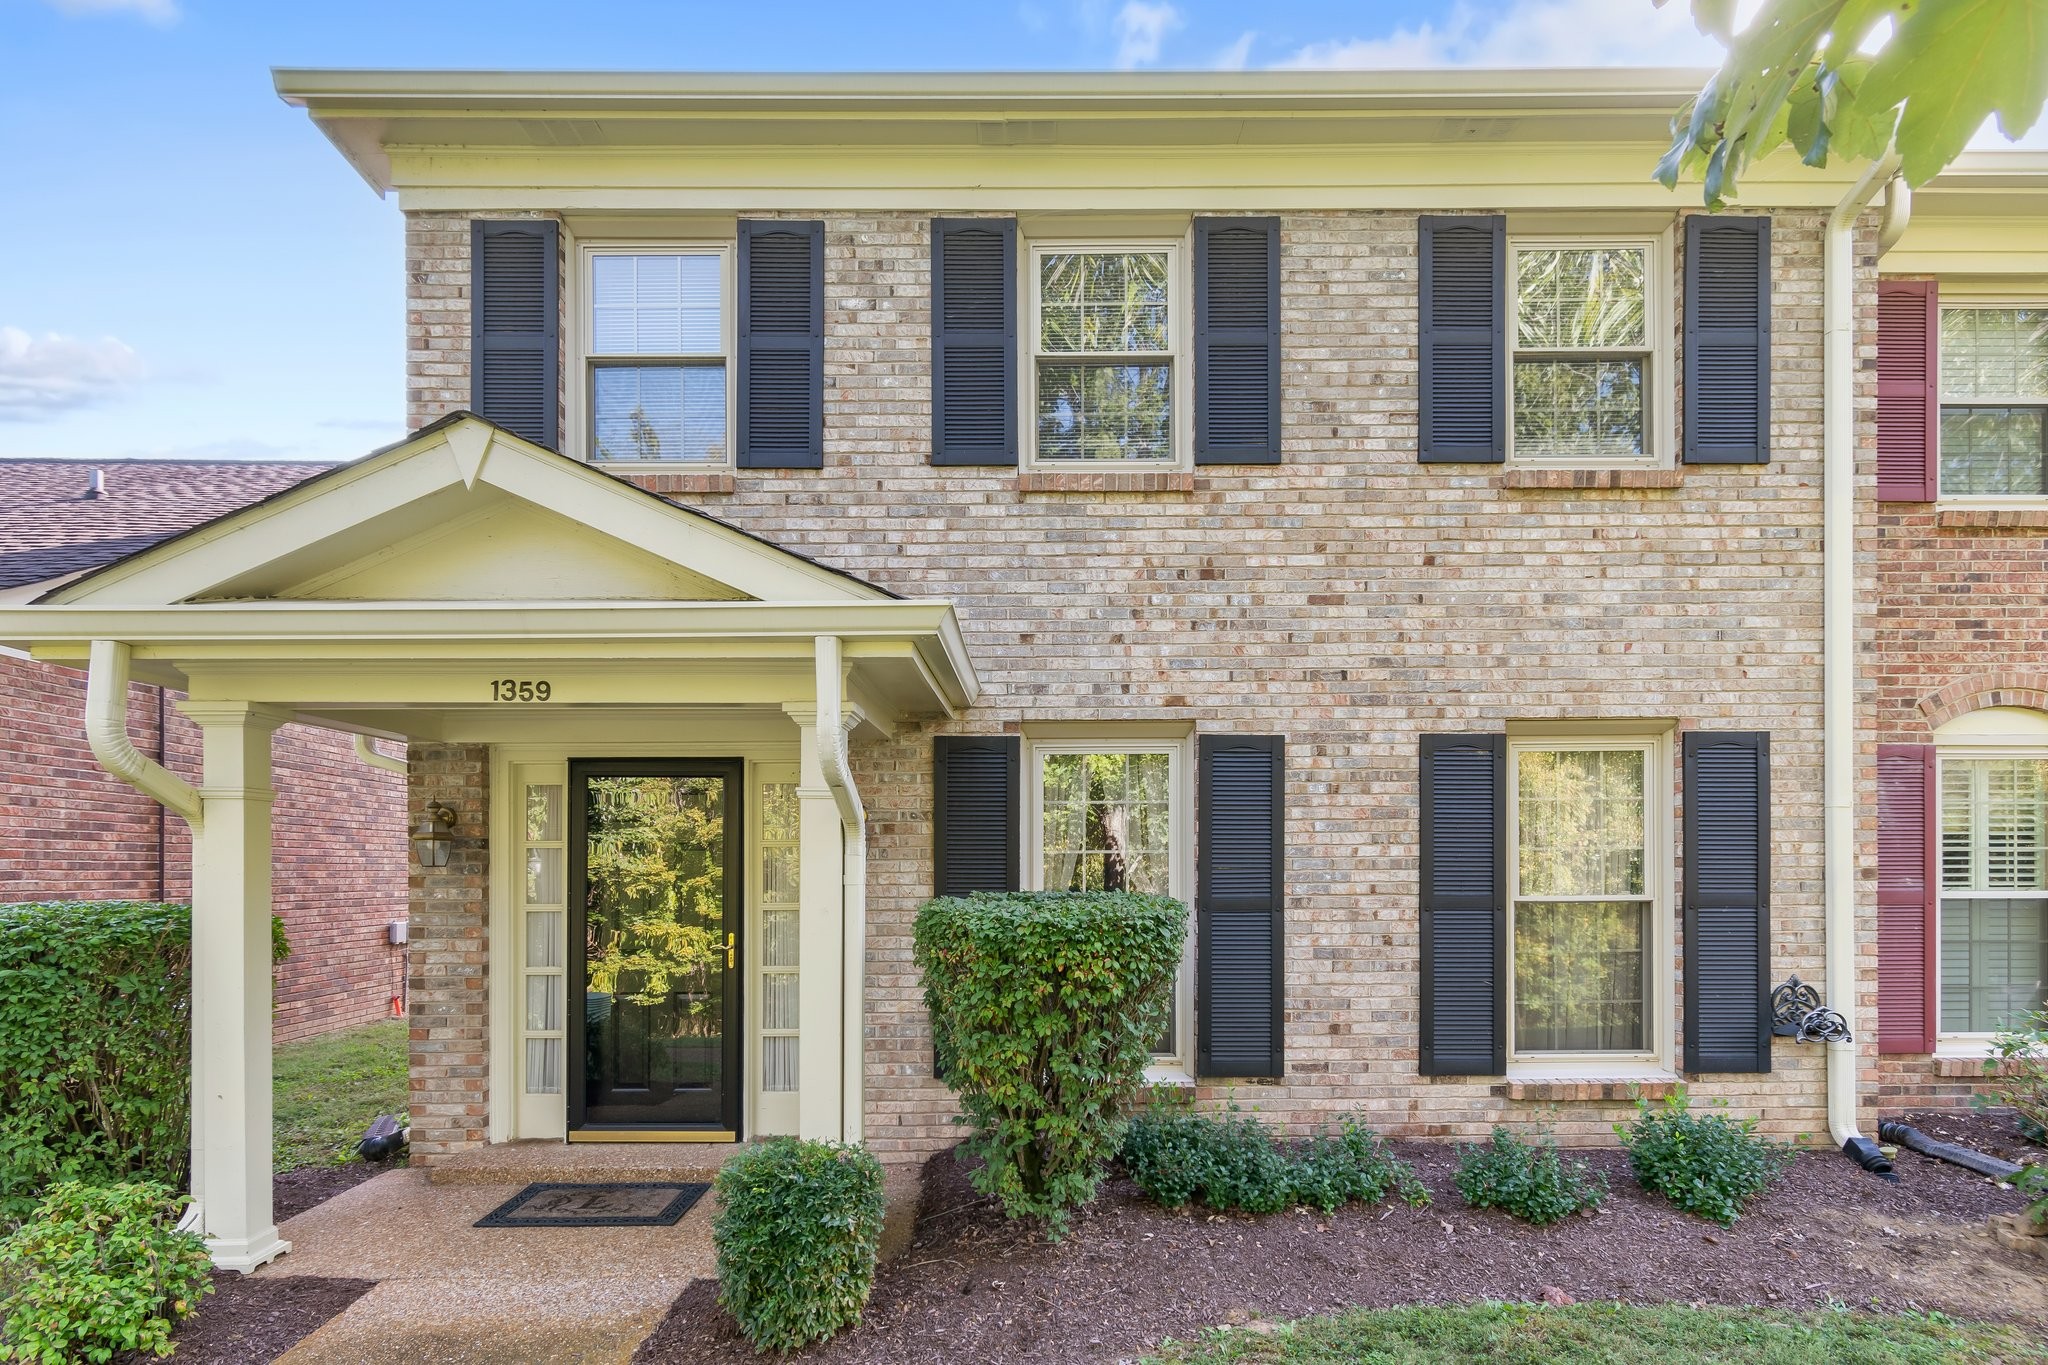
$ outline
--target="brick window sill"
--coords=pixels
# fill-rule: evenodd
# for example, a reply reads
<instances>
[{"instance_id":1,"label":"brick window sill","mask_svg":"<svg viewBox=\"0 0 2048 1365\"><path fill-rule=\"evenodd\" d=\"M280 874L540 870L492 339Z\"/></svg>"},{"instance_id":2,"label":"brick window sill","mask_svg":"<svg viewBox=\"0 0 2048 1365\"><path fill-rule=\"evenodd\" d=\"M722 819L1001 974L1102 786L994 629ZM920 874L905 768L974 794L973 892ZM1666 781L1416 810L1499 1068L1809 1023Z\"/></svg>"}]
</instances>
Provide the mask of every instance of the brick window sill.
<instances>
[{"instance_id":1,"label":"brick window sill","mask_svg":"<svg viewBox=\"0 0 2048 1365\"><path fill-rule=\"evenodd\" d=\"M2011 1060L1999 1060L1993 1069L1987 1070L1985 1057L1937 1056L1931 1058L1933 1074L1939 1078L1981 1080L1997 1077L2019 1075L2022 1069L2021 1064Z\"/></svg>"},{"instance_id":2,"label":"brick window sill","mask_svg":"<svg viewBox=\"0 0 2048 1365\"><path fill-rule=\"evenodd\" d=\"M1182 494L1192 494L1196 488L1196 477L1191 471L1151 470L1147 471L1028 471L1018 474L1019 493Z\"/></svg>"},{"instance_id":3,"label":"brick window sill","mask_svg":"<svg viewBox=\"0 0 2048 1365\"><path fill-rule=\"evenodd\" d=\"M1521 468L1505 470L1495 478L1495 487L1513 490L1669 489L1682 487L1684 471L1676 469L1560 469Z\"/></svg>"},{"instance_id":4,"label":"brick window sill","mask_svg":"<svg viewBox=\"0 0 2048 1365\"><path fill-rule=\"evenodd\" d=\"M1548 1103L1582 1102L1629 1103L1638 1095L1649 1100L1660 1100L1675 1092L1681 1083L1676 1076L1661 1075L1654 1077L1626 1078L1603 1078L1511 1079L1492 1087L1494 1095L1513 1101L1532 1101Z\"/></svg>"},{"instance_id":5,"label":"brick window sill","mask_svg":"<svg viewBox=\"0 0 2048 1365\"><path fill-rule=\"evenodd\" d=\"M1948 507L1937 510L1937 523L1940 528L2023 529L2048 529L2048 507L2008 508L1978 508Z\"/></svg>"},{"instance_id":6,"label":"brick window sill","mask_svg":"<svg viewBox=\"0 0 2048 1365\"><path fill-rule=\"evenodd\" d=\"M625 478L650 492L662 495L687 495L730 494L736 491L736 476L732 473L675 473L638 472L623 474Z\"/></svg>"}]
</instances>

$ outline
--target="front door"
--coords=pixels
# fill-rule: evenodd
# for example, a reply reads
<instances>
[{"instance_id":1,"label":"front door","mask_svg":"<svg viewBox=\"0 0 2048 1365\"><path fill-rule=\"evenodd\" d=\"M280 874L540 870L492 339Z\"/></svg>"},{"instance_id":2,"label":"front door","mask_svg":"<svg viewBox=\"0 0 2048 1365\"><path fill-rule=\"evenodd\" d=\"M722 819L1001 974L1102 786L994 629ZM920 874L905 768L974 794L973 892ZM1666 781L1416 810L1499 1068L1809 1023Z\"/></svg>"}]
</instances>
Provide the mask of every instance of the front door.
<instances>
[{"instance_id":1,"label":"front door","mask_svg":"<svg viewBox=\"0 0 2048 1365\"><path fill-rule=\"evenodd\" d=\"M737 760L576 760L569 765L570 859L569 1131L574 1135L672 1134L677 1137L737 1137L740 1119L740 962L743 764Z\"/></svg>"}]
</instances>

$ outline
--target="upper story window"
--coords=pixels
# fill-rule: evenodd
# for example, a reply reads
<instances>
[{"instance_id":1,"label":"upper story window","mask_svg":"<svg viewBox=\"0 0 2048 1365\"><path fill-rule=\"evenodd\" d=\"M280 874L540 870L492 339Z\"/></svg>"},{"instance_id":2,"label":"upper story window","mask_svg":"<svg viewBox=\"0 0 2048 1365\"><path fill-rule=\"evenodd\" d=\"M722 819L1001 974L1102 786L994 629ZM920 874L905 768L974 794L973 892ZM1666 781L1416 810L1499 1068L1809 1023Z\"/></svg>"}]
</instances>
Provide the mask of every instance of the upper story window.
<instances>
[{"instance_id":1,"label":"upper story window","mask_svg":"<svg viewBox=\"0 0 2048 1365\"><path fill-rule=\"evenodd\" d=\"M2040 497L2048 494L2048 307L1964 306L1941 309L1939 494L1943 497Z\"/></svg>"},{"instance_id":2,"label":"upper story window","mask_svg":"<svg viewBox=\"0 0 2048 1365\"><path fill-rule=\"evenodd\" d=\"M649 462L715 467L730 463L730 251L722 245L681 247L586 248L587 305L585 355L590 458L603 462Z\"/></svg>"},{"instance_id":3,"label":"upper story window","mask_svg":"<svg viewBox=\"0 0 2048 1365\"><path fill-rule=\"evenodd\" d=\"M1181 375L1179 252L1177 243L1133 245L1043 245L1034 247L1031 259L1033 320L1030 374L1036 459L1049 463L1112 461L1167 463L1178 460L1184 443L1178 435Z\"/></svg>"},{"instance_id":4,"label":"upper story window","mask_svg":"<svg viewBox=\"0 0 2048 1365\"><path fill-rule=\"evenodd\" d=\"M1649 465L1667 459L1658 385L1669 385L1668 345L1657 322L1661 249L1656 241L1561 241L1525 239L1512 242L1510 280L1514 293L1510 375L1512 423L1511 458L1519 462L1576 466Z\"/></svg>"},{"instance_id":5,"label":"upper story window","mask_svg":"<svg viewBox=\"0 0 2048 1365\"><path fill-rule=\"evenodd\" d=\"M2048 979L2048 752L1940 757L1939 808L1941 894L1938 919L1938 1027L1943 1034L1983 1034L2012 1027L2025 1013L2048 1005L2043 979Z\"/></svg>"}]
</instances>

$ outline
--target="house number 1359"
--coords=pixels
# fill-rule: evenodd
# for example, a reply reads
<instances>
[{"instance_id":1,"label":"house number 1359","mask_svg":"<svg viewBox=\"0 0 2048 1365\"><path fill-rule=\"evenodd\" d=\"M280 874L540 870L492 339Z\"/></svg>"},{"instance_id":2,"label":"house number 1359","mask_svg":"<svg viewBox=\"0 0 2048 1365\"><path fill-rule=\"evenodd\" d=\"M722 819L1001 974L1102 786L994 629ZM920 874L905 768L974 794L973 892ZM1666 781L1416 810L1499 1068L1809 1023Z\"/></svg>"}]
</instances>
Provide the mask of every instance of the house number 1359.
<instances>
[{"instance_id":1,"label":"house number 1359","mask_svg":"<svg viewBox=\"0 0 2048 1365\"><path fill-rule=\"evenodd\" d=\"M492 701L550 701L552 689L550 681L500 679L491 681Z\"/></svg>"}]
</instances>

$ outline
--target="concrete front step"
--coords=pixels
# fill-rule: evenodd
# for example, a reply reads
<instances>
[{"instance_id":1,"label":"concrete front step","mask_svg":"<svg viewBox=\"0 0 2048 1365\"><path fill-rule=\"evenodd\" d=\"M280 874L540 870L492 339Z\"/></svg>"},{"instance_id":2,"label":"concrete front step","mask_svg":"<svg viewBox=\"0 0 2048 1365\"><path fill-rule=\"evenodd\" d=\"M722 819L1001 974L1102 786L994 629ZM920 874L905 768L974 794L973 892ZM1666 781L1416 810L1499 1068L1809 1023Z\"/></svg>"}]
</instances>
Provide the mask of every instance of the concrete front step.
<instances>
[{"instance_id":1,"label":"concrete front step","mask_svg":"<svg viewBox=\"0 0 2048 1365\"><path fill-rule=\"evenodd\" d=\"M428 1178L435 1185L522 1185L530 1183L594 1183L651 1181L710 1181L727 1158L745 1148L742 1143L571 1143L542 1140L497 1144L435 1158L427 1168Z\"/></svg>"}]
</instances>

